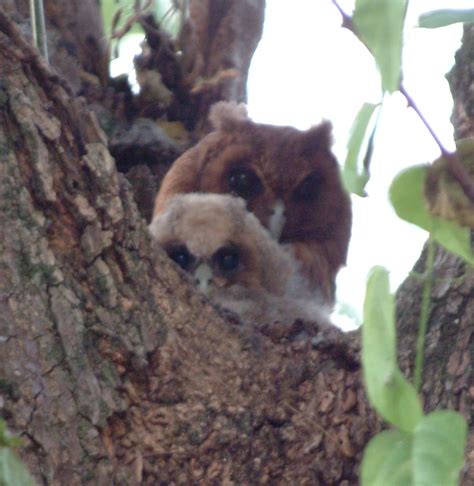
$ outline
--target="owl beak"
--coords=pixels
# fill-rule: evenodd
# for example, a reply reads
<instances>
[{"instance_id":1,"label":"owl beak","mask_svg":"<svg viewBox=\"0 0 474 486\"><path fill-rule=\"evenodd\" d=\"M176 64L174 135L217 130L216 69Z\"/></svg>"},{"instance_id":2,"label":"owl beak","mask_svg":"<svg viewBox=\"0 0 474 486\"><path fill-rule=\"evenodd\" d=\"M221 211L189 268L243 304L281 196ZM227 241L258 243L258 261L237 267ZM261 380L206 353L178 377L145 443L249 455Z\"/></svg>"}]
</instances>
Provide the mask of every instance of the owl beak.
<instances>
[{"instance_id":1,"label":"owl beak","mask_svg":"<svg viewBox=\"0 0 474 486\"><path fill-rule=\"evenodd\" d=\"M268 228L270 233L275 240L279 240L284 226L286 221L286 219L284 215L285 211L285 206L284 202L279 198L275 203L273 210L268 222Z\"/></svg>"},{"instance_id":2,"label":"owl beak","mask_svg":"<svg viewBox=\"0 0 474 486\"><path fill-rule=\"evenodd\" d=\"M194 273L195 283L201 292L208 295L210 291L210 283L212 282L213 274L211 267L206 263L201 263L196 269Z\"/></svg>"}]
</instances>

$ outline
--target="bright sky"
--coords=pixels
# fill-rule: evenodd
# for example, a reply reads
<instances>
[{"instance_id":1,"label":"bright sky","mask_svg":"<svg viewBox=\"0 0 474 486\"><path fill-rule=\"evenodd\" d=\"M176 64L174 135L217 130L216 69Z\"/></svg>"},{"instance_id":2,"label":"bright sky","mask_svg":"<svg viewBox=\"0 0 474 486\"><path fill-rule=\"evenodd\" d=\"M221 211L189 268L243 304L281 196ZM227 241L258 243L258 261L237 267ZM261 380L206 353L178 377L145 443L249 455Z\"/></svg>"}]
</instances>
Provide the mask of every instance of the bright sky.
<instances>
[{"instance_id":1,"label":"bright sky","mask_svg":"<svg viewBox=\"0 0 474 486\"><path fill-rule=\"evenodd\" d=\"M248 104L251 117L260 122L291 125L304 129L324 119L330 119L334 125L335 151L341 163L345 160L347 142L353 120L362 104L367 101L377 103L380 99L379 77L370 55L350 32L340 27L341 17L330 0L294 0L290 3L280 0L267 0L264 34L253 60L248 81ZM338 301L352 307L360 319L365 290L366 276L373 265L384 265L390 272L393 291L403 281L419 256L427 235L424 231L397 218L388 200L388 187L394 176L406 166L433 161L438 155L437 147L425 129L400 95L394 95L385 101L376 141L367 198L353 197L354 224L347 267L341 271L338 280ZM416 28L417 16L428 9L449 8L472 8L472 0L457 1L411 0L408 15L408 29L404 51L404 84L447 148L453 148L451 118L452 100L445 76L454 62L454 54L460 43L462 28L460 24L433 30ZM340 5L350 14L354 2L341 0ZM348 319L340 317L336 321L343 327L352 325Z\"/></svg>"}]
</instances>

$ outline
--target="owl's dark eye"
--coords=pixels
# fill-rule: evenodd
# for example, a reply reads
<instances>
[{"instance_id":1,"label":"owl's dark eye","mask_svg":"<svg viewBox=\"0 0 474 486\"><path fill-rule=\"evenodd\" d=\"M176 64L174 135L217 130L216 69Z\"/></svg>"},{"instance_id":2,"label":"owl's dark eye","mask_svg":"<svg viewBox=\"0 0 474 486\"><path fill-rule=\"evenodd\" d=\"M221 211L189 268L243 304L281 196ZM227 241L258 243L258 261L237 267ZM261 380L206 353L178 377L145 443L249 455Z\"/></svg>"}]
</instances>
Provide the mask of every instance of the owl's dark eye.
<instances>
[{"instance_id":1,"label":"owl's dark eye","mask_svg":"<svg viewBox=\"0 0 474 486\"><path fill-rule=\"evenodd\" d=\"M323 180L322 176L319 171L315 171L309 175L297 186L293 192L292 197L294 201L301 202L307 202L314 201L318 197Z\"/></svg>"},{"instance_id":2,"label":"owl's dark eye","mask_svg":"<svg viewBox=\"0 0 474 486\"><path fill-rule=\"evenodd\" d=\"M189 270L188 269L194 260L194 258L189 252L185 246L176 246L168 249L167 252L169 257L185 270Z\"/></svg>"},{"instance_id":3,"label":"owl's dark eye","mask_svg":"<svg viewBox=\"0 0 474 486\"><path fill-rule=\"evenodd\" d=\"M214 254L213 258L215 262L219 268L221 272L226 273L232 272L238 268L240 261L240 257L239 250L235 247L230 246L226 247L222 247Z\"/></svg>"},{"instance_id":4,"label":"owl's dark eye","mask_svg":"<svg viewBox=\"0 0 474 486\"><path fill-rule=\"evenodd\" d=\"M260 194L263 190L263 185L259 178L254 171L248 168L232 168L227 175L227 181L230 192L247 200L251 199Z\"/></svg>"}]
</instances>

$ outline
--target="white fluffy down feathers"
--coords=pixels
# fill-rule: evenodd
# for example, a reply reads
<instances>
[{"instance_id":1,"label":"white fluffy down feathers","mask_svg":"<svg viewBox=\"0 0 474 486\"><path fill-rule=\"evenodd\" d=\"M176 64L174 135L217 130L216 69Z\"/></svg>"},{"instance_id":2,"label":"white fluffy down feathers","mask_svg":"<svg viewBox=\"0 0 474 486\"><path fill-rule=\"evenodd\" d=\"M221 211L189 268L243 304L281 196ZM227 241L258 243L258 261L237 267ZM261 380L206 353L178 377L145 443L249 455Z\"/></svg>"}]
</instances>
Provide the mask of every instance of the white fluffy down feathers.
<instances>
[{"instance_id":1,"label":"white fluffy down feathers","mask_svg":"<svg viewBox=\"0 0 474 486\"><path fill-rule=\"evenodd\" d=\"M299 264L286 248L276 242L253 214L247 211L243 200L229 195L192 193L173 196L168 203L165 211L154 218L149 227L152 236L181 267L193 276L196 284L211 300L220 306L237 314L244 323L258 326L277 322L291 324L298 318L323 324L329 323L327 310L321 305L318 296L311 292L308 284L298 269Z\"/></svg>"}]
</instances>

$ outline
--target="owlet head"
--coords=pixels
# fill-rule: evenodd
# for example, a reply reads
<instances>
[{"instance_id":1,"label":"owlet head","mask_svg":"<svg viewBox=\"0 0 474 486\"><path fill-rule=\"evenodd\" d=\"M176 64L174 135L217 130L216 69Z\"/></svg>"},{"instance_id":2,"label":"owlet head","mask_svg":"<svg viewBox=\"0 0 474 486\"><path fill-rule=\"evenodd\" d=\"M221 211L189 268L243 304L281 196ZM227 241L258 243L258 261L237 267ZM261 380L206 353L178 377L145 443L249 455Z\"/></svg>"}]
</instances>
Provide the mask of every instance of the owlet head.
<instances>
[{"instance_id":1,"label":"owlet head","mask_svg":"<svg viewBox=\"0 0 474 486\"><path fill-rule=\"evenodd\" d=\"M155 240L163 247L171 259L193 276L197 286L208 295L216 288L224 288L237 284L250 288L259 288L261 284L261 250L258 240L265 231L253 214L246 210L244 200L227 195L190 193L185 195L178 195L170 199L165 211L154 218L150 226L150 231Z\"/></svg>"}]
</instances>

